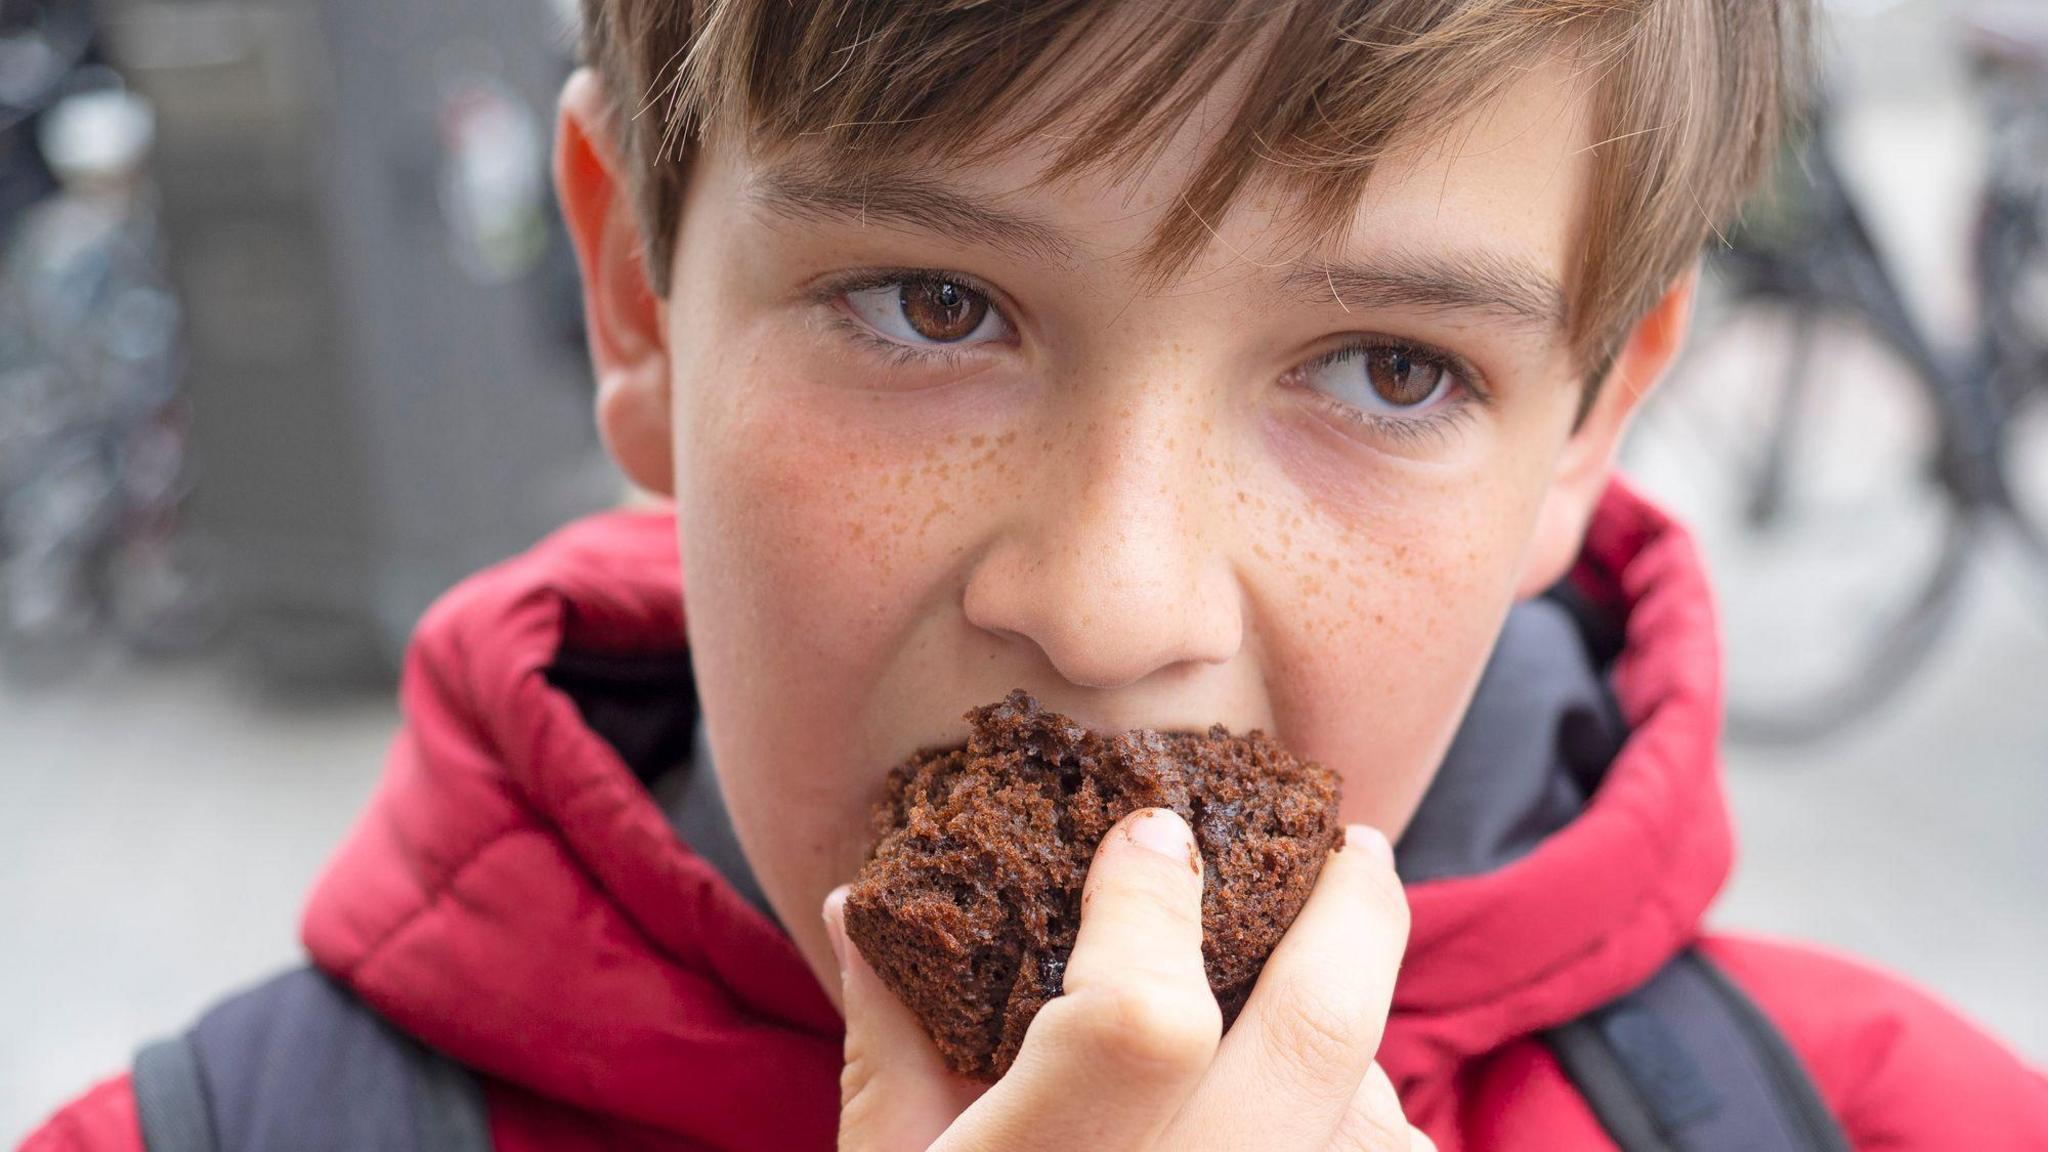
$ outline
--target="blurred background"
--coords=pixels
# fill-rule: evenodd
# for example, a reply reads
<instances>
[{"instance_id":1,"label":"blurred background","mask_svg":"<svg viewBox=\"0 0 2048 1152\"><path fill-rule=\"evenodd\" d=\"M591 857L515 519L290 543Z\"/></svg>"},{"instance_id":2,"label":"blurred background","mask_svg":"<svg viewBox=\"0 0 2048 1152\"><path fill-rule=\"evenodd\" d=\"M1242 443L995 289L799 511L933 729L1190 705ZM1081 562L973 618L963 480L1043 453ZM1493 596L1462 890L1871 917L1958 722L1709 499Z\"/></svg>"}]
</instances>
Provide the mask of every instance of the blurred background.
<instances>
[{"instance_id":1,"label":"blurred background","mask_svg":"<svg viewBox=\"0 0 2048 1152\"><path fill-rule=\"evenodd\" d=\"M450 583L621 494L592 430L573 265L546 181L553 95L572 63L572 0L0 0L0 925L0 1146L11 1147L39 1117L231 988L296 961L296 914L308 883L371 789L395 721L391 676L414 619ZM1801 936L1853 951L1928 984L2042 1064L2048 1057L2048 561L2048 2L1838 1L1822 39L1828 77L1810 140L1789 151L1780 181L1713 254L1688 361L1643 413L1623 466L1697 525L1715 570L1729 642L1730 779L1743 846L1718 925Z\"/></svg>"}]
</instances>

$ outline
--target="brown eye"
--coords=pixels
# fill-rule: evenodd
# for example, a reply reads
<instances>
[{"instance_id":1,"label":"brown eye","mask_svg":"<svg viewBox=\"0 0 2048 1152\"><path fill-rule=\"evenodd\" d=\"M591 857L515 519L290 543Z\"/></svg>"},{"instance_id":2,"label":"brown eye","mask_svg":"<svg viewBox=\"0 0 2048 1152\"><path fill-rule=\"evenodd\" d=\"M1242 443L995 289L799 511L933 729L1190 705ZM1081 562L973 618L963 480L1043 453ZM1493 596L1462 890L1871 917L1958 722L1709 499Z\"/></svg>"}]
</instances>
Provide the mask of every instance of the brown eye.
<instances>
[{"instance_id":1,"label":"brown eye","mask_svg":"<svg viewBox=\"0 0 2048 1152\"><path fill-rule=\"evenodd\" d=\"M871 330L893 343L911 346L967 345L1001 341L1011 332L1001 312L995 308L987 293L966 284L939 276L906 276L846 292L840 301Z\"/></svg>"},{"instance_id":2,"label":"brown eye","mask_svg":"<svg viewBox=\"0 0 2048 1152\"><path fill-rule=\"evenodd\" d=\"M1369 385L1374 393L1388 408L1401 409L1416 407L1431 399L1442 385L1447 371L1442 363L1418 358L1399 348L1373 349L1365 355L1365 369Z\"/></svg>"},{"instance_id":3,"label":"brown eye","mask_svg":"<svg viewBox=\"0 0 2048 1152\"><path fill-rule=\"evenodd\" d=\"M1467 383L1452 359L1420 348L1394 343L1355 345L1339 349L1292 371L1298 382L1326 395L1359 414L1383 420L1419 420L1459 400Z\"/></svg>"},{"instance_id":4,"label":"brown eye","mask_svg":"<svg viewBox=\"0 0 2048 1152\"><path fill-rule=\"evenodd\" d=\"M983 295L956 283L936 280L904 283L901 288L899 302L905 321L918 336L935 343L954 343L974 333L988 314L988 301Z\"/></svg>"}]
</instances>

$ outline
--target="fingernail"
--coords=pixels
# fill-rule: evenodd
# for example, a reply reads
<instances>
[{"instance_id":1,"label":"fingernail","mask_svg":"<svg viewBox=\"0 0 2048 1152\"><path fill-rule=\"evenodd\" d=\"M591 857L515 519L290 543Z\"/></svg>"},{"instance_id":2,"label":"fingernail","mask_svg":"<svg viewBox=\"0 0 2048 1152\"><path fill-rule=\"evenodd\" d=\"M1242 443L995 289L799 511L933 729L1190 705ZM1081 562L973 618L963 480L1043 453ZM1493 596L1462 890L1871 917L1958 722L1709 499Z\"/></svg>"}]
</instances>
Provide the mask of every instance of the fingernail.
<instances>
[{"instance_id":1,"label":"fingernail","mask_svg":"<svg viewBox=\"0 0 2048 1152\"><path fill-rule=\"evenodd\" d=\"M845 971L847 966L846 945L844 935L844 905L849 888L843 884L828 894L823 906L822 914L827 930L828 940L834 953L836 962L841 972Z\"/></svg>"},{"instance_id":2,"label":"fingernail","mask_svg":"<svg viewBox=\"0 0 2048 1152\"><path fill-rule=\"evenodd\" d=\"M1360 848L1379 863L1391 868L1394 862L1392 847L1386 836L1376 828L1368 825L1358 824L1346 827L1345 844L1346 848Z\"/></svg>"},{"instance_id":3,"label":"fingernail","mask_svg":"<svg viewBox=\"0 0 2048 1152\"><path fill-rule=\"evenodd\" d=\"M1186 863L1199 872L1199 856L1195 851L1191 833L1186 823L1167 810L1154 808L1140 810L1124 822L1125 834L1134 844L1180 863Z\"/></svg>"}]
</instances>

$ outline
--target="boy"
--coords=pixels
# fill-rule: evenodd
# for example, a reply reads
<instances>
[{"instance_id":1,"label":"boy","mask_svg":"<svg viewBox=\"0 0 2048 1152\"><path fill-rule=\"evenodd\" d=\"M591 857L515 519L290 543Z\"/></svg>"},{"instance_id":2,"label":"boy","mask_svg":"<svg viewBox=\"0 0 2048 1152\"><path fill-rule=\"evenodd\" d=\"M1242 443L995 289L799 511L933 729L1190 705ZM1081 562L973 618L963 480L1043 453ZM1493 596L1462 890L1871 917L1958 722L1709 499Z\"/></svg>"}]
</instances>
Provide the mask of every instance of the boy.
<instances>
[{"instance_id":1,"label":"boy","mask_svg":"<svg viewBox=\"0 0 2048 1152\"><path fill-rule=\"evenodd\" d=\"M586 0L589 61L563 94L556 179L581 258L602 432L625 474L674 508L594 519L456 591L423 622L402 690L408 717L380 795L313 895L303 934L320 976L236 999L55 1118L28 1148L233 1147L1188 1149L2048 1148L2048 1084L1928 998L1850 963L1778 944L1701 936L1699 919L1729 867L1730 836L1714 770L1719 674L1705 579L1684 533L1609 478L1616 438L1681 343L1699 245L1768 157L1803 15L1791 0L1204 0L1165 4ZM1138 812L1102 843L1063 994L1035 1019L1013 1071L987 1090L955 1080L839 931L836 889L860 864L884 770L918 748L959 741L964 711L1019 686L1092 727L1263 728L1342 775L1348 834L1228 1035L1200 976L1199 882L1177 816Z\"/></svg>"}]
</instances>

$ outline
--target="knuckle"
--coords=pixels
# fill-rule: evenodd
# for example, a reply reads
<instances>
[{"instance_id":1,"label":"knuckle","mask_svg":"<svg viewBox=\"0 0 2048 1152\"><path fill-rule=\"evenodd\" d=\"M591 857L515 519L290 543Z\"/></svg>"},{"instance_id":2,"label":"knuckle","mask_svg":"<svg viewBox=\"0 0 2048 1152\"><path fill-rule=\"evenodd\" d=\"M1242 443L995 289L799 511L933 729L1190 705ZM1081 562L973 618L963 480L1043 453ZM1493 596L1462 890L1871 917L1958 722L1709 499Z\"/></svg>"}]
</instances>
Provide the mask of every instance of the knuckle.
<instances>
[{"instance_id":1,"label":"knuckle","mask_svg":"<svg viewBox=\"0 0 2048 1152\"><path fill-rule=\"evenodd\" d=\"M1411 1131L1405 1122L1394 1125L1379 1123L1369 1117L1359 1115L1346 1118L1332 1143L1333 1152L1422 1152L1411 1138Z\"/></svg>"},{"instance_id":2,"label":"knuckle","mask_svg":"<svg viewBox=\"0 0 2048 1152\"><path fill-rule=\"evenodd\" d=\"M1277 1053L1295 1074L1319 1083L1327 1080L1333 1087L1353 1085L1377 1048L1379 1030L1361 996L1347 996L1337 989L1297 981L1275 989L1276 996L1266 1026Z\"/></svg>"},{"instance_id":3,"label":"knuckle","mask_svg":"<svg viewBox=\"0 0 2048 1152\"><path fill-rule=\"evenodd\" d=\"M841 1097L840 1122L841 1148L848 1147L850 1138L855 1134L872 1130L889 1116L890 1109L879 1086L878 1070L871 1054L856 1058L849 1058L842 1069L840 1085Z\"/></svg>"},{"instance_id":4,"label":"knuckle","mask_svg":"<svg viewBox=\"0 0 2048 1152\"><path fill-rule=\"evenodd\" d=\"M1107 984L1061 998L1048 1005L1048 1010L1064 1002L1071 1042L1094 1059L1131 1069L1150 1069L1169 1074L1188 1074L1205 1068L1217 1048L1221 1031L1220 1009L1205 984L1198 989L1185 990L1162 981Z\"/></svg>"},{"instance_id":5,"label":"knuckle","mask_svg":"<svg viewBox=\"0 0 2048 1152\"><path fill-rule=\"evenodd\" d=\"M874 1047L850 1030L843 1047L843 1059L840 1078L840 1088L842 1109L851 1106L870 1092L878 1078L879 1064Z\"/></svg>"},{"instance_id":6,"label":"knuckle","mask_svg":"<svg viewBox=\"0 0 2048 1152\"><path fill-rule=\"evenodd\" d=\"M1434 1145L1408 1122L1396 1091L1381 1067L1376 1064L1370 1068L1350 1100L1331 1143L1332 1152L1434 1152Z\"/></svg>"},{"instance_id":7,"label":"knuckle","mask_svg":"<svg viewBox=\"0 0 2048 1152\"><path fill-rule=\"evenodd\" d=\"M1396 1132L1388 1127L1367 1127L1338 1139L1335 1148L1341 1152L1418 1152L1405 1132Z\"/></svg>"}]
</instances>

